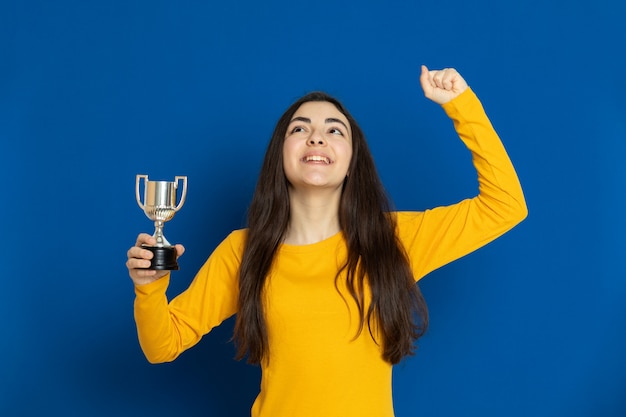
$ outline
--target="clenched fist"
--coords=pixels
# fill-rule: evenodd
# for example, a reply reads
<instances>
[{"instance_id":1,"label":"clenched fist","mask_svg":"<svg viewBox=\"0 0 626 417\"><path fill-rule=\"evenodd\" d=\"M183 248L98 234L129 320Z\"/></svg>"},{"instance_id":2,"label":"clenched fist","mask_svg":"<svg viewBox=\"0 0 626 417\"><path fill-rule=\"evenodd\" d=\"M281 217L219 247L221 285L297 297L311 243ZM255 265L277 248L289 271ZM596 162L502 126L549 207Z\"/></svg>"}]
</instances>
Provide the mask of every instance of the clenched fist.
<instances>
[{"instance_id":1,"label":"clenched fist","mask_svg":"<svg viewBox=\"0 0 626 417\"><path fill-rule=\"evenodd\" d=\"M420 82L425 95L430 100L441 105L457 97L469 87L461 75L454 68L448 68L440 70L430 70L423 64L421 68Z\"/></svg>"}]
</instances>

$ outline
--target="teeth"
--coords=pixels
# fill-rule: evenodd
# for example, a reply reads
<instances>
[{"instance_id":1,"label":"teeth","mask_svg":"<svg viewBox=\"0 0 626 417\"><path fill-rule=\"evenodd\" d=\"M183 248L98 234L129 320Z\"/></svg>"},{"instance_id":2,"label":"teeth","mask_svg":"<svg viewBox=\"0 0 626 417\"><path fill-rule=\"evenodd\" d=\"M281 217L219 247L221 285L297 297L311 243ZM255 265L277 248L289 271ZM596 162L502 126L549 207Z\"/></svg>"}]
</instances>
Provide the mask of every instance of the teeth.
<instances>
[{"instance_id":1,"label":"teeth","mask_svg":"<svg viewBox=\"0 0 626 417\"><path fill-rule=\"evenodd\" d=\"M328 164L330 163L329 159L325 157L321 156L309 156L305 157L305 159L306 162L312 161L319 162L324 162Z\"/></svg>"}]
</instances>

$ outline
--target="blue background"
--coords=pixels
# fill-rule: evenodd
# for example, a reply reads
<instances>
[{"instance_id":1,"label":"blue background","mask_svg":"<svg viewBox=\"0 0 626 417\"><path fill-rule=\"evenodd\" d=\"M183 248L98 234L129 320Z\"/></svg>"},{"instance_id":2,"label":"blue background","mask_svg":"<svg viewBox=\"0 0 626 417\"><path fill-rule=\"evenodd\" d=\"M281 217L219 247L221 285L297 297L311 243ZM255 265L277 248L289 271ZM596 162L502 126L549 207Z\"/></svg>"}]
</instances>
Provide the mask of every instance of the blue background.
<instances>
[{"instance_id":1,"label":"blue background","mask_svg":"<svg viewBox=\"0 0 626 417\"><path fill-rule=\"evenodd\" d=\"M364 128L384 182L398 209L420 210L474 196L477 182L470 158L441 109L423 97L418 80L420 63L435 68L455 66L479 95L508 150L523 183L530 212L526 221L496 242L431 274L420 282L431 311L431 329L421 341L418 353L393 370L396 416L626 416L626 284L625 249L626 169L622 161L626 153L626 39L623 28L626 10L624 1L420 1L216 2L210 1L3 1L0 7L0 141L2 272L0 298L0 415L5 416L207 416L246 416L259 387L259 369L234 361L230 320L171 364L148 365L138 346L132 314L133 288L123 262L138 232L154 230L134 199L135 174L170 180L177 175L189 176L187 203L166 227L167 237L187 247L168 293L182 292L216 244L231 230L242 226L267 141L278 117L293 100L312 89L323 89L341 98Z\"/></svg>"}]
</instances>

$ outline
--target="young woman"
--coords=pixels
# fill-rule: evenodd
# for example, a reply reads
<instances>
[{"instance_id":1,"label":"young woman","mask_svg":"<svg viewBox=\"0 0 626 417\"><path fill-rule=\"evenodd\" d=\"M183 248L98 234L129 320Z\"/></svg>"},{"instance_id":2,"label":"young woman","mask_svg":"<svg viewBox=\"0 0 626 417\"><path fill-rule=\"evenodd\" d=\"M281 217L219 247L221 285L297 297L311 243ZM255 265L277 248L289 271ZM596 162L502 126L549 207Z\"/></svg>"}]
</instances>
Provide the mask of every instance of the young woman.
<instances>
[{"instance_id":1,"label":"young woman","mask_svg":"<svg viewBox=\"0 0 626 417\"><path fill-rule=\"evenodd\" d=\"M528 212L516 173L499 139L472 90L454 68L431 72L423 66L420 81L426 97L443 106L472 155L479 182L479 195L450 206L419 212L391 212L362 131L341 103L323 93L312 93L298 100L281 117L271 138L251 205L246 229L234 231L214 250L187 290L168 303L165 293L170 279L166 272L140 269L149 266L152 254L140 246L155 243L149 235L142 233L128 253L127 267L136 287L135 316L141 346L150 363L172 361L225 319L236 314L235 337L239 356L262 367L261 390L252 408L252 416L288 417L307 416L393 416L392 393L392 365L413 352L415 342L424 332L428 324L427 309L416 281L435 269L473 251L501 235L523 220ZM179 257L185 248L177 245Z\"/></svg>"}]
</instances>

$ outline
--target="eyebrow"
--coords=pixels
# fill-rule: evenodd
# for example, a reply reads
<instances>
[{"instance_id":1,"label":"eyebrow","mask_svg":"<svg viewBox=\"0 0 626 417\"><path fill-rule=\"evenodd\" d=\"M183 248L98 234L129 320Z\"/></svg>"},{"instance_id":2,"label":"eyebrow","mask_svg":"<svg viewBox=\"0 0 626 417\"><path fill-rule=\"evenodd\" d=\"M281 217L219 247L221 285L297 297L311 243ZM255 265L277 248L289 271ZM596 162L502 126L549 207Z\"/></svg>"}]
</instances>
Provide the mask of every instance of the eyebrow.
<instances>
[{"instance_id":1,"label":"eyebrow","mask_svg":"<svg viewBox=\"0 0 626 417\"><path fill-rule=\"evenodd\" d=\"M325 124L334 123L338 123L342 125L349 131L349 129L347 125L341 120L337 118L329 118L325 119ZM308 118L299 116L300 117L294 117L290 122L290 124L294 122L295 121L299 121L310 124L312 119Z\"/></svg>"}]
</instances>

